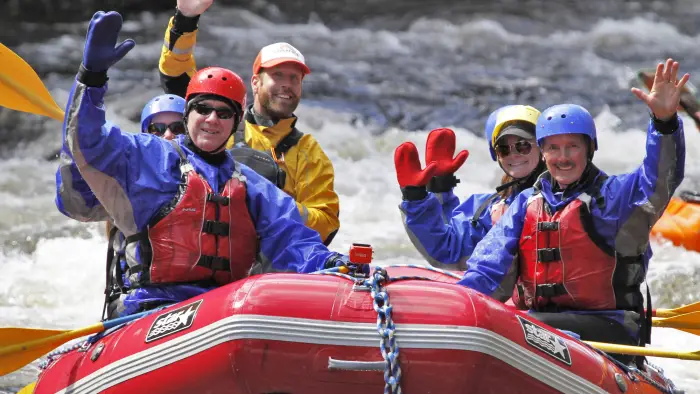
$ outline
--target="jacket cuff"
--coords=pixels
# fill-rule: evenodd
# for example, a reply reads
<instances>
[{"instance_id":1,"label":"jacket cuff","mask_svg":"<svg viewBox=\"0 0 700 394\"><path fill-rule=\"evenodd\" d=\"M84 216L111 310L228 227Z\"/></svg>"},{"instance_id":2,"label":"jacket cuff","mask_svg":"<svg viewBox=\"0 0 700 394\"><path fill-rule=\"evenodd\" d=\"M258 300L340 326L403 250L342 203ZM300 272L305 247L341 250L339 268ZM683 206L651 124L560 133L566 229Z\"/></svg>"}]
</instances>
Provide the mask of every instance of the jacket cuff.
<instances>
[{"instance_id":1,"label":"jacket cuff","mask_svg":"<svg viewBox=\"0 0 700 394\"><path fill-rule=\"evenodd\" d=\"M408 201L419 201L424 199L427 197L428 193L425 186L407 186L401 189L403 200Z\"/></svg>"},{"instance_id":2,"label":"jacket cuff","mask_svg":"<svg viewBox=\"0 0 700 394\"><path fill-rule=\"evenodd\" d=\"M173 21L173 29L179 33L188 33L197 30L198 26L198 22L201 15L190 17L183 15L176 7L176 12Z\"/></svg>"},{"instance_id":3,"label":"jacket cuff","mask_svg":"<svg viewBox=\"0 0 700 394\"><path fill-rule=\"evenodd\" d=\"M78 74L76 79L80 82L89 87L101 87L105 86L108 80L107 71L103 71L97 72L91 71L85 68L85 66L81 63Z\"/></svg>"},{"instance_id":4,"label":"jacket cuff","mask_svg":"<svg viewBox=\"0 0 700 394\"><path fill-rule=\"evenodd\" d=\"M451 191L460 181L459 179L454 176L454 174L435 176L431 178L427 185L427 190L433 193L439 193Z\"/></svg>"},{"instance_id":5,"label":"jacket cuff","mask_svg":"<svg viewBox=\"0 0 700 394\"><path fill-rule=\"evenodd\" d=\"M654 125L654 129L660 133L666 135L672 134L678 129L680 125L677 113L668 120L664 121L656 118L652 112L651 117Z\"/></svg>"}]
</instances>

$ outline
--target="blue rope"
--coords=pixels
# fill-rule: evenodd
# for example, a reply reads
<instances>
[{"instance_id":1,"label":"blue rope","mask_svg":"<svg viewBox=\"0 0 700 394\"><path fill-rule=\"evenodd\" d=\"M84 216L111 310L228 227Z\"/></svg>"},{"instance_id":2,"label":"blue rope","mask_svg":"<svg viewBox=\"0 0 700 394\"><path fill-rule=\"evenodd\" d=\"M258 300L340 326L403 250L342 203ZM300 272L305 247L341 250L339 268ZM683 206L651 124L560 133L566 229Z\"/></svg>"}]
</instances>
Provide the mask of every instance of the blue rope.
<instances>
[{"instance_id":1,"label":"blue rope","mask_svg":"<svg viewBox=\"0 0 700 394\"><path fill-rule=\"evenodd\" d=\"M392 318L392 307L389 301L389 297L383 285L388 282L386 271L380 267L376 267L372 276L364 280L363 284L371 289L371 295L373 299L373 306L377 314L377 329L380 336L380 350L385 363L384 377L385 383L384 394L402 394L400 385L401 371L399 360L399 347L395 335L395 325Z\"/></svg>"}]
</instances>

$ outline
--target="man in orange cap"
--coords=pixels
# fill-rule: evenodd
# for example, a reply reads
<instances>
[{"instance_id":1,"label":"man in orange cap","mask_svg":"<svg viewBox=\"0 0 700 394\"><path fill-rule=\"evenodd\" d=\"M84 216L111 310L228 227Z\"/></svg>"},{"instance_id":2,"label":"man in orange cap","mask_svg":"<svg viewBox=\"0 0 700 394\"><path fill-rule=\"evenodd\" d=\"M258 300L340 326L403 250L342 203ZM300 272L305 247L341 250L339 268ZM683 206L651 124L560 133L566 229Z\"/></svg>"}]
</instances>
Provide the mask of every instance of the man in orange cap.
<instances>
[{"instance_id":1,"label":"man in orange cap","mask_svg":"<svg viewBox=\"0 0 700 394\"><path fill-rule=\"evenodd\" d=\"M294 113L302 96L302 81L310 71L302 54L297 48L285 42L278 42L262 48L255 59L251 84L254 100L246 110L243 130L239 130L229 141L227 148L240 148L247 146L261 152L268 152L274 161L261 159L249 160L250 148L244 154L232 152L239 162L249 165L260 174L278 171L276 175L265 177L272 180L277 179L277 185L296 200L299 211L306 225L318 232L326 245L330 244L339 228L339 200L334 188L334 169L329 159L313 136L300 132L295 126L297 119ZM169 22L159 64L162 83L166 92L183 96L190 78L196 71L193 50L195 45L199 16L211 6L214 0L177 0L176 14ZM279 170L269 169L268 163L275 165Z\"/></svg>"}]
</instances>

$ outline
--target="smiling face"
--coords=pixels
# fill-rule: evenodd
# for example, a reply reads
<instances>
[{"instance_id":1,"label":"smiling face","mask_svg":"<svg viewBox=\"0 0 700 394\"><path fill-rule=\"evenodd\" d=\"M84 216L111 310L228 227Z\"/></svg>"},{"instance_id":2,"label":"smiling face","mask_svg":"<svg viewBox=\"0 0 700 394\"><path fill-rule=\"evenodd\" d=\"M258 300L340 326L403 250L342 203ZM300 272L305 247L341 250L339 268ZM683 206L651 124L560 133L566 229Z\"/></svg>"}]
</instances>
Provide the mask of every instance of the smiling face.
<instances>
[{"instance_id":1,"label":"smiling face","mask_svg":"<svg viewBox=\"0 0 700 394\"><path fill-rule=\"evenodd\" d=\"M302 80L304 75L300 66L291 62L286 62L273 67L263 69L260 73L252 77L251 82L255 99L254 107L255 111L262 115L278 119L290 117L296 109L299 103L302 92Z\"/></svg>"},{"instance_id":2,"label":"smiling face","mask_svg":"<svg viewBox=\"0 0 700 394\"><path fill-rule=\"evenodd\" d=\"M587 138L581 134L563 134L546 137L543 142L543 153L546 164L548 170L559 185L563 189L579 180L587 165L588 159L588 152L590 148Z\"/></svg>"},{"instance_id":3,"label":"smiling face","mask_svg":"<svg viewBox=\"0 0 700 394\"><path fill-rule=\"evenodd\" d=\"M235 121L235 111L225 102L213 99L208 99L195 103L190 110L187 121L187 127L189 135L195 146L205 152L214 153L221 151L225 148L225 143L232 134Z\"/></svg>"},{"instance_id":4,"label":"smiling face","mask_svg":"<svg viewBox=\"0 0 700 394\"><path fill-rule=\"evenodd\" d=\"M539 163L540 151L534 140L529 140L513 135L508 135L499 139L496 146L496 150L499 163L505 172L512 177L516 179L524 178L530 175L535 169Z\"/></svg>"}]
</instances>

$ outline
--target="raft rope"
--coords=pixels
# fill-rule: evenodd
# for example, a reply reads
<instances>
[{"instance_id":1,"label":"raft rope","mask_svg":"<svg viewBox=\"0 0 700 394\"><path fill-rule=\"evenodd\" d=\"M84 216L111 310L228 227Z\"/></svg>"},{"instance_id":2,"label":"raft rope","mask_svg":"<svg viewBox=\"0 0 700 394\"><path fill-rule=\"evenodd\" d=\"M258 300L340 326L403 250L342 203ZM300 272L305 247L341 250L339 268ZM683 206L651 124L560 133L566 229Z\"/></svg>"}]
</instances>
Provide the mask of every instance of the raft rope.
<instances>
[{"instance_id":1,"label":"raft rope","mask_svg":"<svg viewBox=\"0 0 700 394\"><path fill-rule=\"evenodd\" d=\"M423 280L430 281L435 279L422 276L405 276L389 277L385 269L389 267L394 268L399 267L418 268L443 274L458 279L463 278L459 274L430 266L411 264L398 264L385 267L375 267L374 273L367 278L357 278L347 274L339 273L337 267L314 272L313 274L337 276L353 281L356 286L370 289L374 308L377 313L377 329L380 336L380 350L385 363L384 377L385 383L384 394L402 394L400 383L401 371L399 360L399 347L396 337L396 327L392 318L392 307L389 301L389 295L384 286L389 283L405 280Z\"/></svg>"},{"instance_id":2,"label":"raft rope","mask_svg":"<svg viewBox=\"0 0 700 394\"><path fill-rule=\"evenodd\" d=\"M47 354L37 367L44 371L58 356L77 350L84 352L91 347L90 346L105 336L122 328L133 321L128 321L119 325L93 335L82 341L59 348ZM173 304L166 304L158 307L150 311L144 317L163 310Z\"/></svg>"},{"instance_id":3,"label":"raft rope","mask_svg":"<svg viewBox=\"0 0 700 394\"><path fill-rule=\"evenodd\" d=\"M682 390L678 390L673 382L664 375L663 369L646 361L647 366L659 372L659 376L663 379L665 386L655 380L646 372L637 368L637 367L625 364L614 358L610 354L586 344L589 348L604 357L615 365L627 375L631 381L636 382L641 380L649 384L664 394L678 394L683 392Z\"/></svg>"},{"instance_id":4,"label":"raft rope","mask_svg":"<svg viewBox=\"0 0 700 394\"><path fill-rule=\"evenodd\" d=\"M396 328L392 318L392 307L389 301L389 296L384 285L389 282L389 277L385 269L380 267L375 267L375 272L368 278L358 282L370 288L374 309L377 313L377 329L381 338L380 341L380 350L385 362L384 378L385 384L384 394L401 394L402 392L400 384L401 372L399 361L399 347L395 335Z\"/></svg>"},{"instance_id":5,"label":"raft rope","mask_svg":"<svg viewBox=\"0 0 700 394\"><path fill-rule=\"evenodd\" d=\"M45 358L40 363L38 367L39 369L44 370L59 356L73 351L79 349L84 350L88 348L90 344L94 343L93 337L97 337L96 335L91 337L86 340L75 343L55 350L47 354Z\"/></svg>"},{"instance_id":6,"label":"raft rope","mask_svg":"<svg viewBox=\"0 0 700 394\"><path fill-rule=\"evenodd\" d=\"M632 376L639 376L642 380L651 385L661 392L665 394L676 394L682 392L677 389L673 383L673 382L666 378L664 374L662 369L656 366L650 365L647 360L647 365L655 369L659 372L659 376L664 380L665 386L661 384L655 380L647 373L635 367L630 366L629 369L634 375L629 374Z\"/></svg>"}]
</instances>

